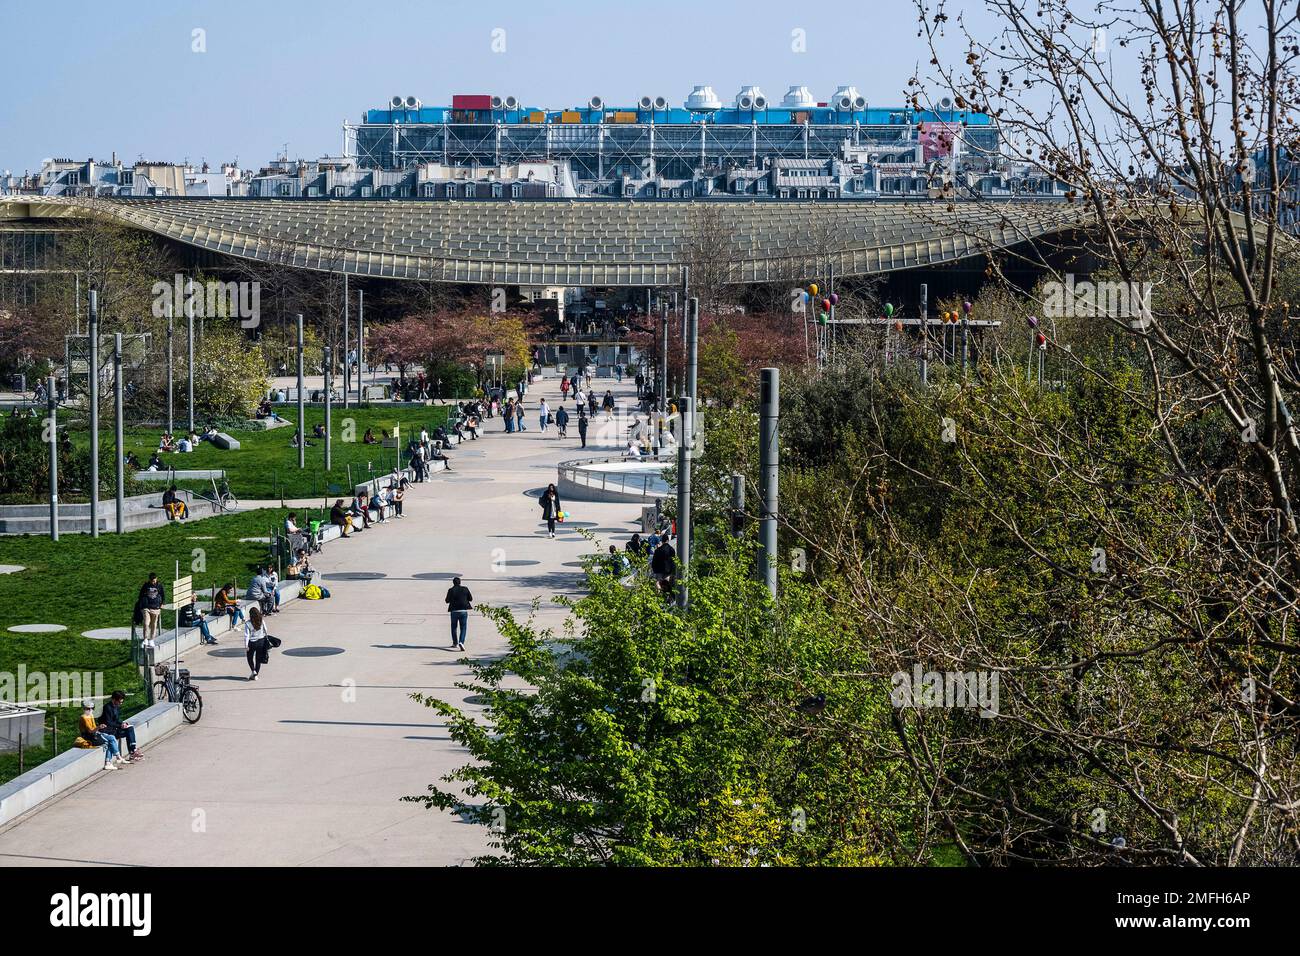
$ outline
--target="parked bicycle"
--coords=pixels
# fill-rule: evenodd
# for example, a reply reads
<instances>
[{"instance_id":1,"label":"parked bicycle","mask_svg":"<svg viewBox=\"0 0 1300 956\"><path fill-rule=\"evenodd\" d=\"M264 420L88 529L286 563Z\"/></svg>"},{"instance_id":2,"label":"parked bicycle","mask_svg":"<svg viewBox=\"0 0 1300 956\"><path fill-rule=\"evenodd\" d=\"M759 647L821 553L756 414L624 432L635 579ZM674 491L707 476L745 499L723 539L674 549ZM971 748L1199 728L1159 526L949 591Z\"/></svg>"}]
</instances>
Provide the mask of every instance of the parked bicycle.
<instances>
[{"instance_id":1,"label":"parked bicycle","mask_svg":"<svg viewBox=\"0 0 1300 956\"><path fill-rule=\"evenodd\" d=\"M155 702L180 702L183 718L189 723L194 724L200 719L202 711L202 699L200 694L190 683L190 670L183 668L173 669L169 662L156 663L154 670L156 675L162 679L153 684Z\"/></svg>"}]
</instances>

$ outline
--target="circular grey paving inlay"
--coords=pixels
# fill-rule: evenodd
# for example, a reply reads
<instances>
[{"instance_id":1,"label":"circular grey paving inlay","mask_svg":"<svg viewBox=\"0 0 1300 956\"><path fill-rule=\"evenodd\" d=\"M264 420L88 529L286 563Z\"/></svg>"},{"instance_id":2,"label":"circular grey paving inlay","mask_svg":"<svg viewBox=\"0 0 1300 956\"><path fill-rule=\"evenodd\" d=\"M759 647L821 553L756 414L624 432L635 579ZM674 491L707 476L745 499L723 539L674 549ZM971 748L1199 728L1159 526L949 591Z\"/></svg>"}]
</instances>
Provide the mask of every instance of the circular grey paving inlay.
<instances>
[{"instance_id":1,"label":"circular grey paving inlay","mask_svg":"<svg viewBox=\"0 0 1300 956\"><path fill-rule=\"evenodd\" d=\"M619 534L633 534L635 529L611 527L596 527L591 529L593 531L598 533Z\"/></svg>"},{"instance_id":2,"label":"circular grey paving inlay","mask_svg":"<svg viewBox=\"0 0 1300 956\"><path fill-rule=\"evenodd\" d=\"M0 574L10 574L19 572L26 569L24 566L5 564L0 564Z\"/></svg>"},{"instance_id":3,"label":"circular grey paving inlay","mask_svg":"<svg viewBox=\"0 0 1300 956\"><path fill-rule=\"evenodd\" d=\"M238 539L242 543L270 543L270 538L267 536L261 536L259 537L246 537Z\"/></svg>"},{"instance_id":4,"label":"circular grey paving inlay","mask_svg":"<svg viewBox=\"0 0 1300 956\"><path fill-rule=\"evenodd\" d=\"M66 630L66 625L54 624L32 623L34 624L27 624L15 625L8 628L8 631L16 633L54 633Z\"/></svg>"},{"instance_id":5,"label":"circular grey paving inlay","mask_svg":"<svg viewBox=\"0 0 1300 956\"><path fill-rule=\"evenodd\" d=\"M507 566L528 566L541 564L541 562L537 560L525 559L517 559L515 560L508 560L501 563Z\"/></svg>"},{"instance_id":6,"label":"circular grey paving inlay","mask_svg":"<svg viewBox=\"0 0 1300 956\"><path fill-rule=\"evenodd\" d=\"M337 647L317 646L315 647L309 647L293 648L281 651L282 655L294 657L318 657L331 656L344 653L344 649Z\"/></svg>"},{"instance_id":7,"label":"circular grey paving inlay","mask_svg":"<svg viewBox=\"0 0 1300 956\"><path fill-rule=\"evenodd\" d=\"M88 638L100 640L130 640L132 628L128 627L111 627L90 630L83 632L83 636Z\"/></svg>"},{"instance_id":8,"label":"circular grey paving inlay","mask_svg":"<svg viewBox=\"0 0 1300 956\"><path fill-rule=\"evenodd\" d=\"M370 580L386 578L388 574L381 572L370 572L358 571L356 572L331 572L324 575L325 580Z\"/></svg>"},{"instance_id":9,"label":"circular grey paving inlay","mask_svg":"<svg viewBox=\"0 0 1300 956\"><path fill-rule=\"evenodd\" d=\"M411 575L414 579L425 580L450 580L455 577L464 577L464 572L423 572Z\"/></svg>"},{"instance_id":10,"label":"circular grey paving inlay","mask_svg":"<svg viewBox=\"0 0 1300 956\"><path fill-rule=\"evenodd\" d=\"M246 658L246 653L244 650L235 648L222 648L208 652L208 656L223 658Z\"/></svg>"}]
</instances>

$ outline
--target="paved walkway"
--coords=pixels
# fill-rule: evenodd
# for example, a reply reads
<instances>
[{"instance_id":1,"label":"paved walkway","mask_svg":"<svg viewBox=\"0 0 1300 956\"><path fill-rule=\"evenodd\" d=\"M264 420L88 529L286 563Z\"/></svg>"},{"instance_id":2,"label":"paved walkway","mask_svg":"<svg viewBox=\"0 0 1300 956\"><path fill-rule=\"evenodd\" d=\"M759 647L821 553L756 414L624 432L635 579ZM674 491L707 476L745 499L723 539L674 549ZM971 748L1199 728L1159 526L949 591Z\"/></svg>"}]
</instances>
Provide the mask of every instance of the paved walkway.
<instances>
[{"instance_id":1,"label":"paved walkway","mask_svg":"<svg viewBox=\"0 0 1300 956\"><path fill-rule=\"evenodd\" d=\"M283 642L256 683L248 683L241 638L225 636L220 647L191 650L186 659L204 696L204 717L152 747L144 763L97 778L0 832L0 864L385 865L458 865L487 848L485 831L448 814L401 801L465 762L466 753L449 739L445 721L407 696L418 690L463 705L467 693L454 686L469 675L462 654L451 650L444 595L453 574L460 574L478 602L526 611L536 596L543 600L539 622L558 626L564 613L548 601L553 594L577 594L582 582L579 558L593 549L570 525L548 540L536 497L526 494L555 480L555 463L582 455L574 426L565 442L539 432L535 401L559 399L554 375L529 390L527 433L506 436L500 418L488 420L484 438L452 450L454 470L411 488L404 518L329 545L316 563L334 596L327 602L295 601L269 623ZM622 546L640 512L638 505L566 502L577 523ZM489 621L472 613L466 655L492 656L505 646ZM599 427L591 428L588 449L616 451L615 435L598 444ZM614 391L621 400L634 398L634 388L626 383Z\"/></svg>"}]
</instances>

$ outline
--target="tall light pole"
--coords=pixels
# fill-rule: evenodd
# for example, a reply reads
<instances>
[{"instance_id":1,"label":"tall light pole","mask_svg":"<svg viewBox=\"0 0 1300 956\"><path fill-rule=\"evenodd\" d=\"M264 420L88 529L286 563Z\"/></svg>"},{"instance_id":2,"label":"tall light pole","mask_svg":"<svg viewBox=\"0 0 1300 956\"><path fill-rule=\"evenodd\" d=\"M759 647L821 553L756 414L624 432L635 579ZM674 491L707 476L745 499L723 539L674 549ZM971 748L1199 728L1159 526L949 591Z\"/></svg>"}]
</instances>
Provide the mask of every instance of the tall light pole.
<instances>
[{"instance_id":1,"label":"tall light pole","mask_svg":"<svg viewBox=\"0 0 1300 956\"><path fill-rule=\"evenodd\" d=\"M167 306L167 432L170 436L174 431L174 384L173 361L173 337L174 333L173 320L173 303L169 299Z\"/></svg>"},{"instance_id":2,"label":"tall light pole","mask_svg":"<svg viewBox=\"0 0 1300 956\"><path fill-rule=\"evenodd\" d=\"M298 411L298 461L300 470L305 468L305 449L306 445L305 430L304 373L304 322L302 313L297 313L296 317L297 321L297 389Z\"/></svg>"},{"instance_id":3,"label":"tall light pole","mask_svg":"<svg viewBox=\"0 0 1300 956\"><path fill-rule=\"evenodd\" d=\"M89 334L89 385L91 458L90 462L91 532L92 538L99 537L99 360L98 345L99 333L97 303L97 292L91 289L89 296L88 330Z\"/></svg>"},{"instance_id":4,"label":"tall light pole","mask_svg":"<svg viewBox=\"0 0 1300 956\"><path fill-rule=\"evenodd\" d=\"M125 533L124 524L124 456L123 419L123 380L122 333L114 333L114 393L115 423L116 531L119 534Z\"/></svg>"},{"instance_id":5,"label":"tall light pole","mask_svg":"<svg viewBox=\"0 0 1300 956\"><path fill-rule=\"evenodd\" d=\"M194 367L195 351L193 293L193 280L189 279L187 287L188 294L186 304L186 310L188 325L188 394L187 403L189 431L193 432L195 428L194 385Z\"/></svg>"},{"instance_id":6,"label":"tall light pole","mask_svg":"<svg viewBox=\"0 0 1300 956\"><path fill-rule=\"evenodd\" d=\"M692 413L692 399L688 394L680 397L679 411L681 426L681 435L678 447L677 488L677 555L679 578L679 588L676 602L681 609L689 608L689 586L687 582L691 557L692 467L691 457L693 428Z\"/></svg>"},{"instance_id":7,"label":"tall light pole","mask_svg":"<svg viewBox=\"0 0 1300 956\"><path fill-rule=\"evenodd\" d=\"M777 591L777 521L779 508L778 483L779 449L778 443L779 421L779 369L765 367L761 372L760 413L760 454L759 573L771 596L775 599Z\"/></svg>"},{"instance_id":8,"label":"tall light pole","mask_svg":"<svg viewBox=\"0 0 1300 956\"><path fill-rule=\"evenodd\" d=\"M323 348L324 366L324 426L325 430L324 445L324 463L326 474L326 483L328 486L328 475L332 467L331 444L332 367L332 350L328 345Z\"/></svg>"},{"instance_id":9,"label":"tall light pole","mask_svg":"<svg viewBox=\"0 0 1300 956\"><path fill-rule=\"evenodd\" d=\"M692 412L697 414L698 406L697 375L698 363L699 305L698 298L693 297L687 300L686 333L687 363L686 376L687 394L691 397Z\"/></svg>"},{"instance_id":10,"label":"tall light pole","mask_svg":"<svg viewBox=\"0 0 1300 956\"><path fill-rule=\"evenodd\" d=\"M364 289L358 289L358 298L357 361L357 375L358 405L362 403L363 391L364 345L365 326L364 321Z\"/></svg>"},{"instance_id":11,"label":"tall light pole","mask_svg":"<svg viewBox=\"0 0 1300 956\"><path fill-rule=\"evenodd\" d=\"M659 378L656 391L656 399L661 413L666 412L667 406L668 380L668 304L665 300L661 305L660 339L661 339L660 359L658 364Z\"/></svg>"},{"instance_id":12,"label":"tall light pole","mask_svg":"<svg viewBox=\"0 0 1300 956\"><path fill-rule=\"evenodd\" d=\"M58 494L58 446L57 417L58 403L55 376L49 375L47 384L48 402L47 432L50 446L49 467L50 495L50 535L52 540L57 542L59 537Z\"/></svg>"},{"instance_id":13,"label":"tall light pole","mask_svg":"<svg viewBox=\"0 0 1300 956\"><path fill-rule=\"evenodd\" d=\"M343 356L343 404L345 409L350 407L349 391L350 383L349 336L350 314L350 300L348 276L345 272L344 279L344 305L342 358Z\"/></svg>"}]
</instances>

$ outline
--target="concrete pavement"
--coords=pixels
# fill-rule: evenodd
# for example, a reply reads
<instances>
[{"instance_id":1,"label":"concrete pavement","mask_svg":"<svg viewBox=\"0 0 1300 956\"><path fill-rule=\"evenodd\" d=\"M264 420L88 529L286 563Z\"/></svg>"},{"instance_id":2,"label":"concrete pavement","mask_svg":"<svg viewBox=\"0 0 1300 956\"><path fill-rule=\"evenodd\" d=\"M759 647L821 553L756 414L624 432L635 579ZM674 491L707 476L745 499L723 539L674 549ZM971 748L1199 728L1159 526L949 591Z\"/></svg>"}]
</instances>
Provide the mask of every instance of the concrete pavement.
<instances>
[{"instance_id":1,"label":"concrete pavement","mask_svg":"<svg viewBox=\"0 0 1300 956\"><path fill-rule=\"evenodd\" d=\"M448 814L401 801L465 762L467 754L450 740L444 720L408 698L417 690L475 710L455 683L470 675L462 658L498 654L505 644L488 620L472 612L466 653L451 651L444 595L453 574L460 574L478 602L527 611L535 597L543 599L538 623L558 627L564 614L549 598L581 593L580 558L593 550L568 522L554 541L547 537L534 491L555 480L556 462L622 447L612 429L601 430L599 413L582 452L574 426L564 442L539 431L535 405L543 394L554 408L559 399L558 379L552 375L528 392L527 433L506 436L500 417L486 421L484 438L452 450L453 470L410 489L404 517L329 546L316 562L334 596L326 602L297 601L269 621L269 631L284 640L255 684L248 681L241 640L230 634L218 648L194 649L186 659L204 698L204 717L152 747L143 763L95 779L0 832L0 865L457 865L488 849L485 831ZM576 523L621 546L639 515L639 505L565 502ZM634 386L598 379L622 400L634 401Z\"/></svg>"}]
</instances>

